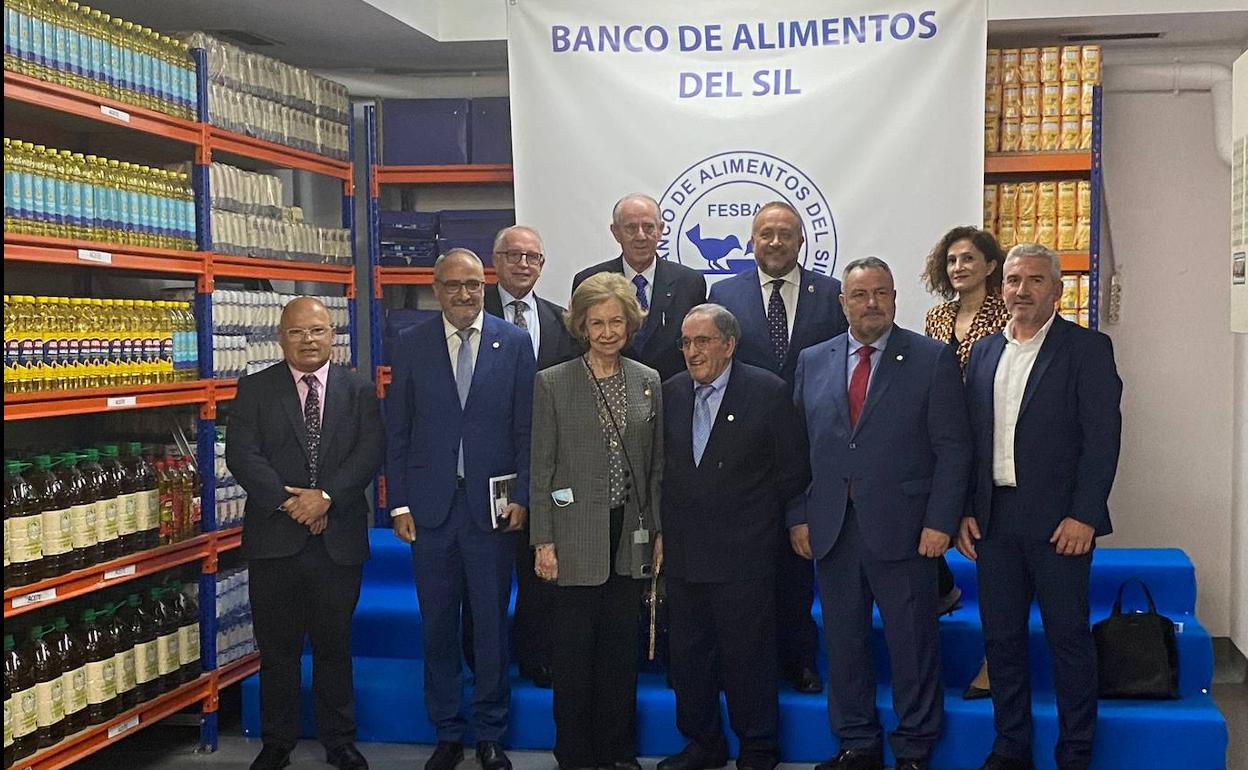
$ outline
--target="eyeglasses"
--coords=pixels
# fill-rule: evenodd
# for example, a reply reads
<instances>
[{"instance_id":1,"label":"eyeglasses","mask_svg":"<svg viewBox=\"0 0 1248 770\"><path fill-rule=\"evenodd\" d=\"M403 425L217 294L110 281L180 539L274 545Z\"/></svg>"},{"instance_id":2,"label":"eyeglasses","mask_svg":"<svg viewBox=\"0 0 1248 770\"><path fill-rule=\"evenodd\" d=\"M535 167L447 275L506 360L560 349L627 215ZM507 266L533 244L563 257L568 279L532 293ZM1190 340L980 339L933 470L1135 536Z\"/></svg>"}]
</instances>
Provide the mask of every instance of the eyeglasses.
<instances>
[{"instance_id":1,"label":"eyeglasses","mask_svg":"<svg viewBox=\"0 0 1248 770\"><path fill-rule=\"evenodd\" d=\"M704 350L713 342L726 339L722 336L711 337L707 336L699 336L692 338L682 337L677 342L677 347L682 351L688 350L691 347L699 351Z\"/></svg>"},{"instance_id":2,"label":"eyeglasses","mask_svg":"<svg viewBox=\"0 0 1248 770\"><path fill-rule=\"evenodd\" d=\"M463 281L451 280L449 281L434 281L446 291L451 294L457 294L462 290L466 290L470 294L475 294L483 290L484 285L484 281L474 280L469 280Z\"/></svg>"},{"instance_id":3,"label":"eyeglasses","mask_svg":"<svg viewBox=\"0 0 1248 770\"><path fill-rule=\"evenodd\" d=\"M289 339L293 340L308 339L322 339L332 333L332 329L324 326L317 326L306 329L300 328L288 328L283 330L283 334Z\"/></svg>"},{"instance_id":4,"label":"eyeglasses","mask_svg":"<svg viewBox=\"0 0 1248 770\"><path fill-rule=\"evenodd\" d=\"M494 253L495 258L502 258L508 265L515 265L525 261L530 265L540 265L544 259L544 255L540 252L520 251L503 251Z\"/></svg>"},{"instance_id":5,"label":"eyeglasses","mask_svg":"<svg viewBox=\"0 0 1248 770\"><path fill-rule=\"evenodd\" d=\"M656 234L659 230L658 225L651 222L643 223L630 223L618 226L623 232L630 236L634 236L640 232L648 236Z\"/></svg>"}]
</instances>

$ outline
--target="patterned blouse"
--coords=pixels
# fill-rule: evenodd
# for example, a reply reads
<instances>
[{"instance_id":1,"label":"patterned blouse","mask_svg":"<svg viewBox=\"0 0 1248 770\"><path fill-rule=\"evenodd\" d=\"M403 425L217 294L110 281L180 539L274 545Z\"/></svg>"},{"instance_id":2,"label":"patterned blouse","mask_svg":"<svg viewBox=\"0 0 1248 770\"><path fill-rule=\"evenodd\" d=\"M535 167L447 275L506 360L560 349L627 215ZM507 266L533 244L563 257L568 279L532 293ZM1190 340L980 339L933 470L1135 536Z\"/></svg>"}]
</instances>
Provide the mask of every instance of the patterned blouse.
<instances>
[{"instance_id":1,"label":"patterned blouse","mask_svg":"<svg viewBox=\"0 0 1248 770\"><path fill-rule=\"evenodd\" d=\"M627 390L622 368L617 374L597 380L600 391L595 386L595 396L607 451L609 478L609 504L612 508L623 505L626 493L625 462L622 446L616 431L617 425L620 435L626 431L627 419ZM593 379L593 374L587 369L587 374ZM606 398L606 403L603 402L603 394Z\"/></svg>"},{"instance_id":2,"label":"patterned blouse","mask_svg":"<svg viewBox=\"0 0 1248 770\"><path fill-rule=\"evenodd\" d=\"M957 340L956 354L964 374L969 360L972 345L977 341L1002 329L1010 318L1004 302L1000 296L989 294L974 317L969 332L965 338ZM960 301L956 299L931 308L926 315L925 335L952 344L955 340L956 319L960 306Z\"/></svg>"}]
</instances>

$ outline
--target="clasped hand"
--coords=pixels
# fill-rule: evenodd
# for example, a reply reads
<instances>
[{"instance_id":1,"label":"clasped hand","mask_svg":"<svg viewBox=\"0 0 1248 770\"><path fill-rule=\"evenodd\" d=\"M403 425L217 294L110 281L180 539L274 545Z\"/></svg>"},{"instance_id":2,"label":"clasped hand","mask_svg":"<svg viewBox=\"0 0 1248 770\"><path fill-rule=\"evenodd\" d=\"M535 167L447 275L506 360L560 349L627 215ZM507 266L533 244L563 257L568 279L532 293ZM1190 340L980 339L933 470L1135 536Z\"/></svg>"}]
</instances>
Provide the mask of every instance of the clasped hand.
<instances>
[{"instance_id":1,"label":"clasped hand","mask_svg":"<svg viewBox=\"0 0 1248 770\"><path fill-rule=\"evenodd\" d=\"M325 499L320 490L288 486L284 486L284 490L291 495L280 507L294 520L300 524L308 527L312 534L321 534L327 526L327 513L331 503Z\"/></svg>"}]
</instances>

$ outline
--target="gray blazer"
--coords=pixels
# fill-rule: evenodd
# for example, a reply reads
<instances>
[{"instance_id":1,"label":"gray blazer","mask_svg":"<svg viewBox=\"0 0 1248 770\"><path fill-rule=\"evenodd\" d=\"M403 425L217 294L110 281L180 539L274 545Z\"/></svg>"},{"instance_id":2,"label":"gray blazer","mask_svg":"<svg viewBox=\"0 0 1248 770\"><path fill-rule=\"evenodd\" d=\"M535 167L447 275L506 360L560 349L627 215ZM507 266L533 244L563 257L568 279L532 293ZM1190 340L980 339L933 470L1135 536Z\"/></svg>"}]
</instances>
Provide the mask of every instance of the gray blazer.
<instances>
[{"instance_id":1,"label":"gray blazer","mask_svg":"<svg viewBox=\"0 0 1248 770\"><path fill-rule=\"evenodd\" d=\"M558 586L594 586L607 582L610 560L608 457L596 402L596 391L581 357L538 372L534 390L530 482L530 544L555 543L558 566ZM662 388L657 371L625 357L620 361L626 382L628 408L623 442L632 467L634 488L625 501L624 529L616 559L617 574L631 575L631 542L641 516L652 538L660 531L660 491L664 464ZM567 505L556 505L551 492L570 488L574 501Z\"/></svg>"}]
</instances>

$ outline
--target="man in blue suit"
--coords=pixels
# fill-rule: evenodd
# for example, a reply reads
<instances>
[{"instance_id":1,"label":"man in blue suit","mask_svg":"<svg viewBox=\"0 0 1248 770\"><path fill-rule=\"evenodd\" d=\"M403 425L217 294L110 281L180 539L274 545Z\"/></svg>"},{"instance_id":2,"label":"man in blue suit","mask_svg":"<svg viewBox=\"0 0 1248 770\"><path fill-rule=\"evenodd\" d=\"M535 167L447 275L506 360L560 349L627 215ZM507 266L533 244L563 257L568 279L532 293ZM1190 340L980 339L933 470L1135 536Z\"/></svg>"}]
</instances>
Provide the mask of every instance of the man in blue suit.
<instances>
[{"instance_id":1,"label":"man in blue suit","mask_svg":"<svg viewBox=\"0 0 1248 770\"><path fill-rule=\"evenodd\" d=\"M876 684L871 656L872 604L879 606L893 674L893 701L899 724L889 738L898 770L923 770L941 729L943 705L937 620L936 560L945 553L963 512L971 460L970 432L958 364L949 346L894 325L896 292L890 268L881 259L867 256L845 267L841 299L850 331L801 352L796 372L794 398L808 430L813 478L806 494L791 504L787 516L793 548L799 555L816 560L829 664L829 718L842 750L817 770L882 770L883 732L875 708Z\"/></svg>"},{"instance_id":2,"label":"man in blue suit","mask_svg":"<svg viewBox=\"0 0 1248 770\"><path fill-rule=\"evenodd\" d=\"M961 520L957 549L977 564L981 618L992 681L996 742L983 770L1028 770L1032 768L1028 627L1031 602L1036 597L1052 659L1059 728L1055 762L1060 770L1085 770L1089 767L1097 710L1096 651L1089 628L1088 585L1095 537L1111 533L1107 501L1116 472L1121 437L1121 386L1109 337L1065 321L1054 313L1062 288L1060 260L1054 252L1036 244L1021 244L1012 248L1004 263L1003 297L1011 316L1003 331L981 340L972 348L966 383L975 448L970 515Z\"/></svg>"},{"instance_id":3,"label":"man in blue suit","mask_svg":"<svg viewBox=\"0 0 1248 770\"><path fill-rule=\"evenodd\" d=\"M475 686L472 708L478 760L485 770L510 770L511 764L502 749L510 699L506 616L517 535L527 515L530 432L535 360L530 336L513 324L483 313L484 275L481 260L467 249L454 249L439 257L434 269L434 292L443 311L439 316L402 332L395 347L392 384L387 399L387 476L393 528L399 539L412 544L415 578L422 617L425 703L439 740L425 770L452 770L461 759L467 726L461 712L460 608L466 596L474 617ZM502 521L493 523L489 478L516 473Z\"/></svg>"},{"instance_id":4,"label":"man in blue suit","mask_svg":"<svg viewBox=\"0 0 1248 770\"><path fill-rule=\"evenodd\" d=\"M739 361L768 370L782 377L791 392L799 354L806 348L844 333L848 325L838 300L841 290L840 280L800 267L798 260L803 241L801 217L787 202L775 201L761 206L752 223L752 245L757 267L714 284L708 300L726 307L740 322L741 338L736 357ZM817 631L811 615L814 594L811 564L793 552L786 531L777 532L776 612L780 673L800 692L813 693L821 691L823 685L815 669Z\"/></svg>"}]
</instances>

